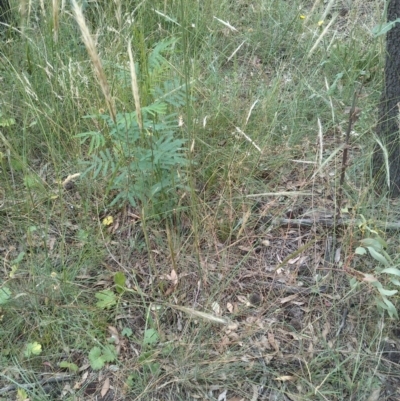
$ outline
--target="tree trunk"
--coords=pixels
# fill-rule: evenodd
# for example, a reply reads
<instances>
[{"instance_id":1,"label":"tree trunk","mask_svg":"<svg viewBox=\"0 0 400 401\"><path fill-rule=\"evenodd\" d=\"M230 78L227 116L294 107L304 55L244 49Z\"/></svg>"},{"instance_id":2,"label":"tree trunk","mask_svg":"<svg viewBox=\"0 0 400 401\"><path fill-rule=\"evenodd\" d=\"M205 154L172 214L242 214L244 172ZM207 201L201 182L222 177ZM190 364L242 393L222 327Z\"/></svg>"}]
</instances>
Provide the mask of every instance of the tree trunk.
<instances>
[{"instance_id":1,"label":"tree trunk","mask_svg":"<svg viewBox=\"0 0 400 401\"><path fill-rule=\"evenodd\" d=\"M400 197L400 126L399 122L400 110L400 23L398 23L387 33L386 42L386 52L385 75L384 88L379 109L379 119L377 129L377 134L382 143L387 148L389 159L390 186L389 192L392 197ZM381 191L387 191L387 172L385 166L385 159L381 147L376 145L373 157L373 172L377 189ZM387 11L387 21L393 21L400 17L400 0L390 0Z\"/></svg>"}]
</instances>

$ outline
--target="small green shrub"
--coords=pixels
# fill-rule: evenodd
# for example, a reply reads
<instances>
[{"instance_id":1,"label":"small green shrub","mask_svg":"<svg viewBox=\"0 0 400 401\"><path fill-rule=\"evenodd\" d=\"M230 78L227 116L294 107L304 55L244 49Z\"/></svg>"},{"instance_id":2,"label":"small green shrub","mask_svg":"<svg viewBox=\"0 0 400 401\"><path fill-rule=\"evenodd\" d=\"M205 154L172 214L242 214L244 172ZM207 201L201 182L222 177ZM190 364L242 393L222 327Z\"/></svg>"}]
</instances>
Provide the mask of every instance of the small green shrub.
<instances>
[{"instance_id":1,"label":"small green shrub","mask_svg":"<svg viewBox=\"0 0 400 401\"><path fill-rule=\"evenodd\" d=\"M375 299L378 309L382 312L386 311L391 318L398 318L398 313L394 303L387 298L399 293L396 287L400 288L400 271L386 251L387 247L387 243L381 238L378 232L369 228L365 220L362 225L362 229L366 230L370 233L370 237L360 240L360 246L355 249L355 254L363 256L369 254L377 263L374 269L374 274L364 274L364 281L372 285L376 290ZM353 278L349 281L353 288L358 285L357 279Z\"/></svg>"},{"instance_id":2,"label":"small green shrub","mask_svg":"<svg viewBox=\"0 0 400 401\"><path fill-rule=\"evenodd\" d=\"M104 130L87 132L76 135L82 143L89 142L88 153L91 159L84 162L86 169L82 175L92 174L93 180L102 177L107 180L107 194L114 194L110 206L120 206L128 202L134 207L138 205L155 214L161 214L171 209L176 196L177 189L184 186L185 174L182 169L188 163L184 153L185 140L176 136L179 129L178 115L170 110L183 105L185 101L185 86L180 84L178 80L171 77L170 64L163 55L173 50L175 40L169 40L156 45L147 58L141 62L142 68L137 66L141 99L146 99L146 104L141 104L141 125L137 120L137 111L117 113L115 121L108 114L92 115L85 117L102 121L105 125ZM122 72L117 78L126 83L126 78Z\"/></svg>"}]
</instances>

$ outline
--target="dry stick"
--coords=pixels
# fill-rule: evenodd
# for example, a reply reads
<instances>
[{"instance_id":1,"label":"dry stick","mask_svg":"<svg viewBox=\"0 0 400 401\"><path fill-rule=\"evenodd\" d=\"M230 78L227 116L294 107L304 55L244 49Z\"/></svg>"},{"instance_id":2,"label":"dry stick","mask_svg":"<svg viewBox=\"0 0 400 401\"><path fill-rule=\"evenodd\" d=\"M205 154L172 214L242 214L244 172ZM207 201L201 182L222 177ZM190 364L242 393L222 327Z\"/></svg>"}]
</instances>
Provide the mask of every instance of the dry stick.
<instances>
[{"instance_id":1,"label":"dry stick","mask_svg":"<svg viewBox=\"0 0 400 401\"><path fill-rule=\"evenodd\" d=\"M71 380L76 376L68 374L64 374L66 375L62 375L51 377L45 378L41 380L36 383L20 384L15 384L0 388L0 394L5 394L5 393L17 390L19 388L26 389L26 390L34 388L39 385L41 385L53 383L58 383Z\"/></svg>"},{"instance_id":2,"label":"dry stick","mask_svg":"<svg viewBox=\"0 0 400 401\"><path fill-rule=\"evenodd\" d=\"M353 122L354 122L354 115L357 96L361 90L362 86L361 86L358 92L357 89L354 93L352 104L349 114L349 120L347 129L346 133L345 144L343 152L340 181L339 184L337 200L336 205L337 210L336 211L336 216L340 219L340 214L343 197L343 188L348 159L348 152L349 140Z\"/></svg>"}]
</instances>

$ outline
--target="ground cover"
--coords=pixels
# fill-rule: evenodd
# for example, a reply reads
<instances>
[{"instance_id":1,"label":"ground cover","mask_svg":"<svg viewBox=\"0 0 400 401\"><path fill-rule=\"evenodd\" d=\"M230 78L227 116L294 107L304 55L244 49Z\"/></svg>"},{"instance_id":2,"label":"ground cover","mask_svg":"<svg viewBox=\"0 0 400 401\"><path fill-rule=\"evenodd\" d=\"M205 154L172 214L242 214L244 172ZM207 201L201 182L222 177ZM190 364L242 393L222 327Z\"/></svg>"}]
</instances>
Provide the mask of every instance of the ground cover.
<instances>
[{"instance_id":1,"label":"ground cover","mask_svg":"<svg viewBox=\"0 0 400 401\"><path fill-rule=\"evenodd\" d=\"M15 25L2 31L0 50L0 156L1 160L0 255L2 263L0 287L0 400L66 400L397 400L399 372L396 283L399 243L396 230L398 202L375 192L370 182L369 163L383 74L384 37L372 34L384 17L383 2L226 1L83 2L82 17L66 4L35 2L13 2ZM340 186L344 147L348 149L344 183Z\"/></svg>"}]
</instances>

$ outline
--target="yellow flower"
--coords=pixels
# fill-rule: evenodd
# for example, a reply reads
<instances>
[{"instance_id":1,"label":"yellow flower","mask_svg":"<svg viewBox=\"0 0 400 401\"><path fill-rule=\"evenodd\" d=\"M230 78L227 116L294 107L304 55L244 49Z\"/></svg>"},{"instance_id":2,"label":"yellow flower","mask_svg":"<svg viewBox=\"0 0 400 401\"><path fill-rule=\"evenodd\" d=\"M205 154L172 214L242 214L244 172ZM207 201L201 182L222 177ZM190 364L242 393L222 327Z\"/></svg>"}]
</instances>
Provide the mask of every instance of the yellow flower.
<instances>
[{"instance_id":1,"label":"yellow flower","mask_svg":"<svg viewBox=\"0 0 400 401\"><path fill-rule=\"evenodd\" d=\"M304 15L300 15L300 19L304 19L307 17Z\"/></svg>"},{"instance_id":2,"label":"yellow flower","mask_svg":"<svg viewBox=\"0 0 400 401\"><path fill-rule=\"evenodd\" d=\"M318 21L318 26L322 26L324 22L325 21L322 20Z\"/></svg>"}]
</instances>

